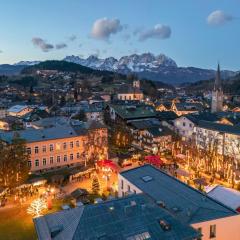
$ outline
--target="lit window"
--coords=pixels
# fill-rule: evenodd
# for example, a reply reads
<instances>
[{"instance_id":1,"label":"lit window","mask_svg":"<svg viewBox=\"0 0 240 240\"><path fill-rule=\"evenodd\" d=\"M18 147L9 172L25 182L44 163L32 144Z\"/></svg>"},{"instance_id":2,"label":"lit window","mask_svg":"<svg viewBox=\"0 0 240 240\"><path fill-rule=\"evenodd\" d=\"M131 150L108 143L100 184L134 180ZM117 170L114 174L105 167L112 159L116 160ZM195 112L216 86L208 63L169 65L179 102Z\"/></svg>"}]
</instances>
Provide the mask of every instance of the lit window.
<instances>
[{"instance_id":1,"label":"lit window","mask_svg":"<svg viewBox=\"0 0 240 240\"><path fill-rule=\"evenodd\" d=\"M39 165L39 160L37 158L35 161L35 166L38 167Z\"/></svg>"},{"instance_id":2,"label":"lit window","mask_svg":"<svg viewBox=\"0 0 240 240\"><path fill-rule=\"evenodd\" d=\"M27 149L27 153L30 154L31 154L31 148L29 146Z\"/></svg>"},{"instance_id":3,"label":"lit window","mask_svg":"<svg viewBox=\"0 0 240 240\"><path fill-rule=\"evenodd\" d=\"M67 148L67 143L65 141L63 144L63 149L66 150Z\"/></svg>"},{"instance_id":4,"label":"lit window","mask_svg":"<svg viewBox=\"0 0 240 240\"><path fill-rule=\"evenodd\" d=\"M73 148L73 142L70 142L70 148Z\"/></svg>"},{"instance_id":5,"label":"lit window","mask_svg":"<svg viewBox=\"0 0 240 240\"><path fill-rule=\"evenodd\" d=\"M53 144L50 144L50 152L54 151L53 150Z\"/></svg>"},{"instance_id":6,"label":"lit window","mask_svg":"<svg viewBox=\"0 0 240 240\"><path fill-rule=\"evenodd\" d=\"M46 146L43 146L42 148L42 152L46 152Z\"/></svg>"},{"instance_id":7,"label":"lit window","mask_svg":"<svg viewBox=\"0 0 240 240\"><path fill-rule=\"evenodd\" d=\"M36 155L39 151L39 149L37 145L35 148L35 153Z\"/></svg>"},{"instance_id":8,"label":"lit window","mask_svg":"<svg viewBox=\"0 0 240 240\"><path fill-rule=\"evenodd\" d=\"M216 225L214 224L215 225L210 225L210 236L208 237L212 238L215 238L216 236Z\"/></svg>"},{"instance_id":9,"label":"lit window","mask_svg":"<svg viewBox=\"0 0 240 240\"><path fill-rule=\"evenodd\" d=\"M44 167L46 164L46 158L45 159L44 157L42 162Z\"/></svg>"},{"instance_id":10,"label":"lit window","mask_svg":"<svg viewBox=\"0 0 240 240\"><path fill-rule=\"evenodd\" d=\"M50 164L54 164L53 163L54 158L52 157L50 157Z\"/></svg>"}]
</instances>

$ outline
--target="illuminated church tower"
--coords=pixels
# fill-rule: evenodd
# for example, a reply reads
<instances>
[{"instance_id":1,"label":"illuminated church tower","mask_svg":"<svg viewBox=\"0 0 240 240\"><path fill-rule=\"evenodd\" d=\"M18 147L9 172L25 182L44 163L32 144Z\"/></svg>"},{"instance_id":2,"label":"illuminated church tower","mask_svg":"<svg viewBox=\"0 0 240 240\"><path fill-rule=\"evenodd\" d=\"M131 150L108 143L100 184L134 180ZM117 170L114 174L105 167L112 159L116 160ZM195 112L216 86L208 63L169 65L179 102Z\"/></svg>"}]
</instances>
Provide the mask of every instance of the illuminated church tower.
<instances>
[{"instance_id":1,"label":"illuminated church tower","mask_svg":"<svg viewBox=\"0 0 240 240\"><path fill-rule=\"evenodd\" d=\"M219 112L223 110L223 96L224 98L222 87L220 72L220 67L218 63L218 67L215 80L213 92L212 90L212 100L211 111L212 113Z\"/></svg>"}]
</instances>

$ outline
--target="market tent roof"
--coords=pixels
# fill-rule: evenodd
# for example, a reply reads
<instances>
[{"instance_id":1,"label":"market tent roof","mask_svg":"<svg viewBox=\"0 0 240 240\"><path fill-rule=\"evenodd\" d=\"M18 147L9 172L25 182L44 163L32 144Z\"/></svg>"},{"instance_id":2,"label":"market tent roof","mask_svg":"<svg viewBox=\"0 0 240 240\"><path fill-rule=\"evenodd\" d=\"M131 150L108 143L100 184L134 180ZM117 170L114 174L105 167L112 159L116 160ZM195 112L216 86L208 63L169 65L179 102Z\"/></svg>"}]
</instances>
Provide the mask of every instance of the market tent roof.
<instances>
[{"instance_id":1,"label":"market tent roof","mask_svg":"<svg viewBox=\"0 0 240 240\"><path fill-rule=\"evenodd\" d=\"M117 164L112 161L113 160L108 160L107 159L103 160L97 161L97 166L100 167L108 167L112 169L113 170L118 170L118 166L116 165Z\"/></svg>"},{"instance_id":2,"label":"market tent roof","mask_svg":"<svg viewBox=\"0 0 240 240\"><path fill-rule=\"evenodd\" d=\"M156 166L160 166L164 164L164 163L160 158L159 156L155 155L149 155L151 156L146 156L145 159L148 163Z\"/></svg>"},{"instance_id":3,"label":"market tent roof","mask_svg":"<svg viewBox=\"0 0 240 240\"><path fill-rule=\"evenodd\" d=\"M189 177L190 175L190 173L183 169L179 168L176 170L176 172L177 174L185 177Z\"/></svg>"}]
</instances>

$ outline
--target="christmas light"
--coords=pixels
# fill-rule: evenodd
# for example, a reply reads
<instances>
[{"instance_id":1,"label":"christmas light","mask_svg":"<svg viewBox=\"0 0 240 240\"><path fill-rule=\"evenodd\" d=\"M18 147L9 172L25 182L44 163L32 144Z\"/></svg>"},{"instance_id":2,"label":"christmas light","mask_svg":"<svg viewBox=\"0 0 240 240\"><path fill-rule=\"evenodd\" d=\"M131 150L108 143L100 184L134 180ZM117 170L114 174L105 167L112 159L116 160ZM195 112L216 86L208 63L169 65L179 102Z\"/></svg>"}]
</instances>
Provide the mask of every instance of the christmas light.
<instances>
[{"instance_id":1,"label":"christmas light","mask_svg":"<svg viewBox=\"0 0 240 240\"><path fill-rule=\"evenodd\" d=\"M34 217L38 217L41 216L42 212L46 209L47 209L47 205L44 199L39 198L39 199L34 200L29 207L28 206L27 213L28 213L34 216Z\"/></svg>"}]
</instances>

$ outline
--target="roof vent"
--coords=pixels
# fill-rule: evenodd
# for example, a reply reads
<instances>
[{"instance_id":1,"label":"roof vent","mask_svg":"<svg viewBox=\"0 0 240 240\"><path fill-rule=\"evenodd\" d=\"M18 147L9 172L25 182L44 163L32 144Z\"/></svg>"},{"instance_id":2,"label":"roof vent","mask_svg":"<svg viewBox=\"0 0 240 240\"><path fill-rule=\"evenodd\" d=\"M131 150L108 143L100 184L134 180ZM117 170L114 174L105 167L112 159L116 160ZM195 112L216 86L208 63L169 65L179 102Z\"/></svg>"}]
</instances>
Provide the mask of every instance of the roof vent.
<instances>
[{"instance_id":1,"label":"roof vent","mask_svg":"<svg viewBox=\"0 0 240 240\"><path fill-rule=\"evenodd\" d=\"M162 208L166 208L166 206L164 202L162 201L158 201L156 202L158 206Z\"/></svg>"},{"instance_id":2,"label":"roof vent","mask_svg":"<svg viewBox=\"0 0 240 240\"><path fill-rule=\"evenodd\" d=\"M154 179L152 177L147 175L148 176L143 176L142 179L144 182L148 182Z\"/></svg>"},{"instance_id":3,"label":"roof vent","mask_svg":"<svg viewBox=\"0 0 240 240\"><path fill-rule=\"evenodd\" d=\"M160 220L159 222L160 226L162 229L162 230L166 231L170 231L171 229L171 225L167 222L164 220Z\"/></svg>"},{"instance_id":4,"label":"roof vent","mask_svg":"<svg viewBox=\"0 0 240 240\"><path fill-rule=\"evenodd\" d=\"M51 238L53 238L59 234L63 229L63 225L58 225L54 226L50 228Z\"/></svg>"}]
</instances>

